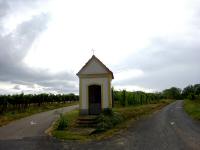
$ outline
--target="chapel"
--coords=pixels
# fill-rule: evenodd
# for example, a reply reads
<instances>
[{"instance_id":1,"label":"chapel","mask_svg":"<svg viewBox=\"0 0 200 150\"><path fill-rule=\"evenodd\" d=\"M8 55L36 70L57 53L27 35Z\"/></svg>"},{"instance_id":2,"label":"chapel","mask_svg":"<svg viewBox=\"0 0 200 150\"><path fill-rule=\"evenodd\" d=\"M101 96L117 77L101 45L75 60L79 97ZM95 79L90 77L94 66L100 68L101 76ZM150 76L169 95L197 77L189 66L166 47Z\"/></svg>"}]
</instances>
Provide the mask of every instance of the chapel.
<instances>
[{"instance_id":1,"label":"chapel","mask_svg":"<svg viewBox=\"0 0 200 150\"><path fill-rule=\"evenodd\" d=\"M79 107L80 115L96 115L100 114L102 110L112 108L112 97L111 82L114 77L112 71L110 71L94 54L76 75L79 77L79 98L80 96L79 103Z\"/></svg>"}]
</instances>

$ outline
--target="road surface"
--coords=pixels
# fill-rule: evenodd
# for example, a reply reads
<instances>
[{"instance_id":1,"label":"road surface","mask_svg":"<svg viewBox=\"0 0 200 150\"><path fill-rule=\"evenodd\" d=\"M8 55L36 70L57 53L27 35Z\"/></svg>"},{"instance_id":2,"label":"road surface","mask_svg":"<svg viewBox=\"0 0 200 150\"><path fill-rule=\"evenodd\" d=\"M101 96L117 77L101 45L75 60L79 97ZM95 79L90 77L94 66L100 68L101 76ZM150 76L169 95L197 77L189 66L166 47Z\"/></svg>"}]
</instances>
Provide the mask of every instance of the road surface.
<instances>
[{"instance_id":1,"label":"road surface","mask_svg":"<svg viewBox=\"0 0 200 150\"><path fill-rule=\"evenodd\" d=\"M29 137L44 136L45 134L44 130L45 131L59 115L60 113L64 113L72 110L78 108L78 105L73 105L75 106L63 107L65 108L60 108L53 110L36 114L31 116L20 119L16 121L14 121L7 125L2 127L0 127L0 140L17 139L21 139L25 137Z\"/></svg>"},{"instance_id":2,"label":"road surface","mask_svg":"<svg viewBox=\"0 0 200 150\"><path fill-rule=\"evenodd\" d=\"M183 101L176 101L150 116L142 119L133 124L128 130L118 135L106 140L100 141L95 141L87 143L82 143L70 141L60 141L50 137L46 136L38 136L20 139L6 140L0 140L0 149L5 149L9 150L14 149L27 149L31 150L38 149L36 150L45 149L63 149L76 150L80 149L89 150L126 150L200 150L200 123L192 120L183 110L182 103L183 105Z\"/></svg>"}]
</instances>

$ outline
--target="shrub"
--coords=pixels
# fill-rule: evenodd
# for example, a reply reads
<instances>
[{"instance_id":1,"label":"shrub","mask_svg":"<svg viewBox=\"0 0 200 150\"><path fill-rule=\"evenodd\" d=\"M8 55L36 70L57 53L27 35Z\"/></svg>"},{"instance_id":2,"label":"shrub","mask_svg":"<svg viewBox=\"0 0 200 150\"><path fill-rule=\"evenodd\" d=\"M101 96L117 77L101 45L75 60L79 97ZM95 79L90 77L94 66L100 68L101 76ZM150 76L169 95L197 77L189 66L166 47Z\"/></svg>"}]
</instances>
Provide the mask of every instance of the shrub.
<instances>
[{"instance_id":1,"label":"shrub","mask_svg":"<svg viewBox=\"0 0 200 150\"><path fill-rule=\"evenodd\" d=\"M108 115L100 114L97 119L97 124L96 131L100 131L98 132L103 131L107 131L105 130L109 129L113 127L113 125L111 121L109 116Z\"/></svg>"},{"instance_id":2,"label":"shrub","mask_svg":"<svg viewBox=\"0 0 200 150\"><path fill-rule=\"evenodd\" d=\"M97 118L97 123L96 132L100 132L105 131L111 128L120 123L124 120L122 116L120 115L122 114L117 113L112 111L112 109L107 109L103 111Z\"/></svg>"},{"instance_id":3,"label":"shrub","mask_svg":"<svg viewBox=\"0 0 200 150\"><path fill-rule=\"evenodd\" d=\"M102 113L103 115L107 115L108 116L113 115L113 112L111 108L106 108L108 109L104 109Z\"/></svg>"},{"instance_id":4,"label":"shrub","mask_svg":"<svg viewBox=\"0 0 200 150\"><path fill-rule=\"evenodd\" d=\"M63 130L68 126L68 122L66 117L62 114L60 114L60 118L59 118L57 130Z\"/></svg>"},{"instance_id":5,"label":"shrub","mask_svg":"<svg viewBox=\"0 0 200 150\"><path fill-rule=\"evenodd\" d=\"M110 118L113 125L114 126L122 122L124 119L122 115L116 112L114 112L112 117Z\"/></svg>"}]
</instances>

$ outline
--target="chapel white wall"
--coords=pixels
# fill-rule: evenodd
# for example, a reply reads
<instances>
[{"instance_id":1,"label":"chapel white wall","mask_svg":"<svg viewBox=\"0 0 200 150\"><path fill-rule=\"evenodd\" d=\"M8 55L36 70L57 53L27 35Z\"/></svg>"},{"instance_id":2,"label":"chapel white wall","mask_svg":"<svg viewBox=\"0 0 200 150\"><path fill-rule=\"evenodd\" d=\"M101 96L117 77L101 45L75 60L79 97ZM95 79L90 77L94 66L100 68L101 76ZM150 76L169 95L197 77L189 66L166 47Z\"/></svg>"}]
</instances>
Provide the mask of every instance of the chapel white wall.
<instances>
[{"instance_id":1,"label":"chapel white wall","mask_svg":"<svg viewBox=\"0 0 200 150\"><path fill-rule=\"evenodd\" d=\"M110 90L108 90L109 85L108 86L109 82L109 78L83 78L81 79L82 85L82 87L80 89L82 94L81 101L82 99L82 104L81 109L88 109L88 86L93 84L97 84L102 86L102 92L101 90L102 94L102 102L103 100L102 105L103 103L102 108L109 108L109 95L108 91L110 92Z\"/></svg>"}]
</instances>

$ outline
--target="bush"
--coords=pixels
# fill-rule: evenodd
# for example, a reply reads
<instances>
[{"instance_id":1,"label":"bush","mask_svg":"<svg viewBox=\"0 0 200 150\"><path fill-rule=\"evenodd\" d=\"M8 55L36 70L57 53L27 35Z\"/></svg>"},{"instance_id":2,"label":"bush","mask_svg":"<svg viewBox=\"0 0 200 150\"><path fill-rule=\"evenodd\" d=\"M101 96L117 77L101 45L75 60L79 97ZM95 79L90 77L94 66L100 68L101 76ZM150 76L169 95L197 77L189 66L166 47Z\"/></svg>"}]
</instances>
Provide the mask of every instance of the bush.
<instances>
[{"instance_id":1,"label":"bush","mask_svg":"<svg viewBox=\"0 0 200 150\"><path fill-rule=\"evenodd\" d=\"M195 100L199 101L200 99L200 95L196 95L194 96L194 100Z\"/></svg>"},{"instance_id":2,"label":"bush","mask_svg":"<svg viewBox=\"0 0 200 150\"><path fill-rule=\"evenodd\" d=\"M60 118L59 118L57 130L63 130L68 126L68 122L66 117L62 114L60 114Z\"/></svg>"},{"instance_id":3,"label":"bush","mask_svg":"<svg viewBox=\"0 0 200 150\"><path fill-rule=\"evenodd\" d=\"M105 131L113 127L113 125L111 121L110 122L110 117L106 115L102 114L100 114L97 119L97 124L96 131L102 132L100 131Z\"/></svg>"},{"instance_id":4,"label":"bush","mask_svg":"<svg viewBox=\"0 0 200 150\"><path fill-rule=\"evenodd\" d=\"M97 124L96 131L99 132L105 131L111 128L120 123L124 120L122 116L120 115L122 114L117 113L112 111L112 109L107 109L103 111L97 118Z\"/></svg>"},{"instance_id":5,"label":"bush","mask_svg":"<svg viewBox=\"0 0 200 150\"><path fill-rule=\"evenodd\" d=\"M104 115L110 116L114 114L113 113L112 109L108 108L106 110L105 108L102 112L103 116Z\"/></svg>"}]
</instances>

